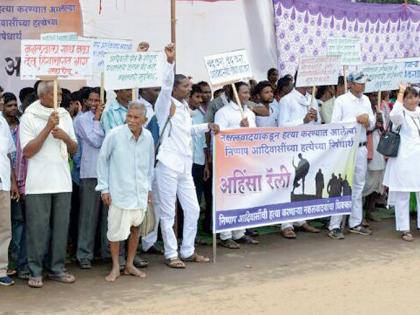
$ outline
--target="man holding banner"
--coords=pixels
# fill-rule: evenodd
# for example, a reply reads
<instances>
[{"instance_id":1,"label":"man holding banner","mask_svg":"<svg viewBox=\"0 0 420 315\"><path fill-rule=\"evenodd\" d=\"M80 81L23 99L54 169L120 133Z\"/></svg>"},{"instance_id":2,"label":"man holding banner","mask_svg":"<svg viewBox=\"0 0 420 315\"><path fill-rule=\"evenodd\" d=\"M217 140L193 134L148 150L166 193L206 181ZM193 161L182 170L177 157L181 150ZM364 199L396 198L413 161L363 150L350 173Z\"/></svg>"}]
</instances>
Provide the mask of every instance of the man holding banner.
<instances>
[{"instance_id":1,"label":"man holding banner","mask_svg":"<svg viewBox=\"0 0 420 315\"><path fill-rule=\"evenodd\" d=\"M368 97L364 95L365 85L369 80L367 76L362 72L353 72L348 77L349 86L350 90L336 99L331 121L332 123L337 122L352 122L356 121L360 126L359 148L357 154L353 180L352 201L352 212L349 219L349 224L350 232L363 235L369 235L373 233L370 230L362 226L363 211L362 198L362 194L365 183L367 171L367 130L371 130L375 127L376 120L371 107L371 104ZM329 230L329 237L336 239L343 239L344 237L341 228L342 216L332 216L330 221Z\"/></svg>"},{"instance_id":2,"label":"man holding banner","mask_svg":"<svg viewBox=\"0 0 420 315\"><path fill-rule=\"evenodd\" d=\"M285 127L296 126L304 124L320 124L321 121L317 103L314 97L311 96L308 91L310 87L296 87L288 94L281 98L279 103L278 124L279 127ZM305 221L298 221L300 222L286 223L282 224L282 236L288 239L295 239L296 235L294 231L294 225L307 232L314 233L319 233L320 231L310 225Z\"/></svg>"},{"instance_id":3,"label":"man holding banner","mask_svg":"<svg viewBox=\"0 0 420 315\"><path fill-rule=\"evenodd\" d=\"M232 101L234 98L233 86L230 90L231 95L227 95L230 100L228 104L216 112L215 117L215 123L219 125L222 130L242 128L256 128L255 114L249 109L243 105L249 100L249 86L244 82L237 82L234 87L238 92L238 99L235 101L243 104L237 104ZM239 249L240 247L239 243L251 244L255 245L260 243L258 241L245 234L245 229L240 229L240 230L220 232L221 245L229 249Z\"/></svg>"},{"instance_id":4,"label":"man holding banner","mask_svg":"<svg viewBox=\"0 0 420 315\"><path fill-rule=\"evenodd\" d=\"M165 47L165 52L167 59L161 91L155 105L155 112L161 131L169 117L172 102L176 107L176 113L172 116L170 126L164 130L161 136L161 145L157 154L157 164L155 173L157 190L155 196L158 200L161 227L165 253L165 263L172 268L186 268L183 261L200 263L209 262L208 258L195 253L195 239L197 231L197 226L200 210L191 173L192 167L192 135L208 132L210 129L216 133L220 130L216 124L205 124L193 125L188 106L185 100L190 92L190 81L186 76L180 75L174 76L175 46L171 44ZM181 260L179 259L177 241L173 228L175 216L175 206L177 195L184 213L183 241L180 251Z\"/></svg>"},{"instance_id":5,"label":"man holding banner","mask_svg":"<svg viewBox=\"0 0 420 315\"><path fill-rule=\"evenodd\" d=\"M26 183L27 250L28 264L31 275L28 282L29 287L38 288L43 286L43 274L46 256L48 260L48 275L51 280L67 283L72 283L76 280L74 276L66 272L65 265L66 250L71 202L72 183L68 158L77 151L77 143L72 120L68 112L63 108L54 109L54 93L54 81L41 81L37 90L40 100L33 103L26 110L22 118L20 126L20 140L24 155L28 160L28 169ZM57 104L61 103L61 89L58 88Z\"/></svg>"}]
</instances>

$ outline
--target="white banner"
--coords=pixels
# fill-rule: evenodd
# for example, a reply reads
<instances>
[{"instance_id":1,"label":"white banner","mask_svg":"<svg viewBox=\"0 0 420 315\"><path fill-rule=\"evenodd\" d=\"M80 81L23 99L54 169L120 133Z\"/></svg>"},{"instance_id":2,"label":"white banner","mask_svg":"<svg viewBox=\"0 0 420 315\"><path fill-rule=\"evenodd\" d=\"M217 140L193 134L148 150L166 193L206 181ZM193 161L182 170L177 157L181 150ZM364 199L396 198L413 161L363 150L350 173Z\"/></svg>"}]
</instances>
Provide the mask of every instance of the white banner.
<instances>
[{"instance_id":1,"label":"white banner","mask_svg":"<svg viewBox=\"0 0 420 315\"><path fill-rule=\"evenodd\" d=\"M217 232L312 219L334 215L350 214L352 206L351 200L356 153L358 149L360 127L355 123L344 123L342 124L311 125L283 128L245 128L221 131L215 138L214 149L214 186L215 232Z\"/></svg>"},{"instance_id":2,"label":"white banner","mask_svg":"<svg viewBox=\"0 0 420 315\"><path fill-rule=\"evenodd\" d=\"M331 56L337 56L337 55L341 56L341 65L359 65L361 62L361 52L360 39L358 38L334 37L330 37L332 38L328 38L327 45L327 54Z\"/></svg>"},{"instance_id":3,"label":"white banner","mask_svg":"<svg viewBox=\"0 0 420 315\"><path fill-rule=\"evenodd\" d=\"M420 83L420 57L415 57L411 58L391 59L385 60L386 63L404 63L405 67L404 78L406 83L410 83L415 84Z\"/></svg>"},{"instance_id":4,"label":"white banner","mask_svg":"<svg viewBox=\"0 0 420 315\"><path fill-rule=\"evenodd\" d=\"M62 32L58 33L44 33L40 34L40 40L46 41L44 40L55 41L74 41L78 39L78 34L74 32Z\"/></svg>"},{"instance_id":5,"label":"white banner","mask_svg":"<svg viewBox=\"0 0 420 315\"><path fill-rule=\"evenodd\" d=\"M104 83L105 89L109 90L154 87L159 87L162 83L163 59L162 53L158 52L139 52L137 53L108 54L105 56L104 75Z\"/></svg>"},{"instance_id":6,"label":"white banner","mask_svg":"<svg viewBox=\"0 0 420 315\"><path fill-rule=\"evenodd\" d=\"M34 79L41 76L56 76L60 79L75 80L86 79L92 77L92 46L90 42L78 41L51 41L29 40L22 40L21 45L21 79Z\"/></svg>"},{"instance_id":7,"label":"white banner","mask_svg":"<svg viewBox=\"0 0 420 315\"><path fill-rule=\"evenodd\" d=\"M341 66L340 62L341 58L340 56L321 56L319 57L302 57L299 64L297 79L296 83L296 87L308 87L328 85L337 85Z\"/></svg>"},{"instance_id":8,"label":"white banner","mask_svg":"<svg viewBox=\"0 0 420 315\"><path fill-rule=\"evenodd\" d=\"M245 50L240 50L236 51L220 54L205 57L205 64L209 75L210 81L213 86L220 85L228 83L233 83L240 80L248 79L252 78L252 73L248 58Z\"/></svg>"},{"instance_id":9,"label":"white banner","mask_svg":"<svg viewBox=\"0 0 420 315\"><path fill-rule=\"evenodd\" d=\"M376 64L366 65L358 67L358 70L362 71L372 81L366 82L365 93L394 90L398 89L400 83L405 81L404 75L405 71L405 67L404 63L387 63L383 64Z\"/></svg>"}]
</instances>

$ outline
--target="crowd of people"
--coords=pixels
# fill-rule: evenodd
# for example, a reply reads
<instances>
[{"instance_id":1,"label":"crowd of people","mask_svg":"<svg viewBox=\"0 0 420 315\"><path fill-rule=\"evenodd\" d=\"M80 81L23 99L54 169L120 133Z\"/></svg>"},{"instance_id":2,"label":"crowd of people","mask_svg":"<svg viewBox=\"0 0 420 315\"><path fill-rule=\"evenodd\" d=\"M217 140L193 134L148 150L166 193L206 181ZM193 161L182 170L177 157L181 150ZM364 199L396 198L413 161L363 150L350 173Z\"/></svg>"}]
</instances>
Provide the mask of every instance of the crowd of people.
<instances>
[{"instance_id":1,"label":"crowd of people","mask_svg":"<svg viewBox=\"0 0 420 315\"><path fill-rule=\"evenodd\" d=\"M395 207L396 228L404 241L411 241L409 207L410 193L415 192L420 203L420 176L418 168L413 167L420 152L420 113L418 88L402 85L399 91L393 91L364 95L365 84L369 78L361 72L351 72L347 78L340 77L337 86L322 86L317 88L316 97L312 97L312 87L294 87L295 77L291 75L281 77L275 68L269 70L265 81L236 82L237 99L230 84L212 93L210 85L204 81L193 84L188 76L174 73L175 47L171 43L164 49L166 60L161 87L139 89L138 99L133 100L131 89L115 90L116 98L107 102L99 87L84 87L74 92L58 88L58 108L54 107L54 81L37 81L34 87L23 88L17 97L8 91L1 91L0 110L0 285L13 285L13 276L27 281L31 288L42 288L45 278L63 283L73 283L76 279L65 267L66 254L72 253L81 269L91 269L95 256L113 263L106 280L113 283L122 273L142 278L146 276L142 269L149 263L137 253L163 254L167 267L182 269L190 262L207 263L210 259L196 252L195 243L199 222L205 233L212 233L212 135L227 129L265 127L284 127L308 124L324 124L353 121L362 125L351 192L353 208L348 221L349 232L370 236L369 221L375 220L374 212L377 204L391 205ZM219 245L231 249L238 249L242 244L257 245L257 231L244 229L220 233ZM390 128L399 133L401 138L399 153L394 159L385 157L375 151L382 134ZM316 234L321 232L307 221L282 223L281 236L293 240L298 230ZM329 222L327 235L333 239L343 239L343 216L332 216ZM317 189L317 195L321 196L324 188L332 195L337 186L341 193L343 180L340 175L326 186L322 182ZM152 210L156 220L151 232L140 237L139 227ZM163 250L157 245L160 233L164 246Z\"/></svg>"}]
</instances>

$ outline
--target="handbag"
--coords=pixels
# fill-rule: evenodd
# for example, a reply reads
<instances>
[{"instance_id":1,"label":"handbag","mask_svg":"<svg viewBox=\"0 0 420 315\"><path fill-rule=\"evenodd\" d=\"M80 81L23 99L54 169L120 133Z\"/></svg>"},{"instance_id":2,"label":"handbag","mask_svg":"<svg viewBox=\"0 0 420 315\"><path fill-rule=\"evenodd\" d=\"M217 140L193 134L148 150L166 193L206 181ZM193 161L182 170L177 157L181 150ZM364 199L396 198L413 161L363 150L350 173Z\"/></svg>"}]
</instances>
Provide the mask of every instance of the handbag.
<instances>
[{"instance_id":1,"label":"handbag","mask_svg":"<svg viewBox=\"0 0 420 315\"><path fill-rule=\"evenodd\" d=\"M156 222L155 214L153 204L148 202L148 206L143 221L140 226L139 229L140 236L143 237L151 233L154 229Z\"/></svg>"},{"instance_id":2,"label":"handbag","mask_svg":"<svg viewBox=\"0 0 420 315\"><path fill-rule=\"evenodd\" d=\"M397 157L400 143L400 134L401 126L399 126L394 132L392 129L392 122L390 122L388 127L384 134L381 137L377 147L377 151L386 157Z\"/></svg>"}]
</instances>

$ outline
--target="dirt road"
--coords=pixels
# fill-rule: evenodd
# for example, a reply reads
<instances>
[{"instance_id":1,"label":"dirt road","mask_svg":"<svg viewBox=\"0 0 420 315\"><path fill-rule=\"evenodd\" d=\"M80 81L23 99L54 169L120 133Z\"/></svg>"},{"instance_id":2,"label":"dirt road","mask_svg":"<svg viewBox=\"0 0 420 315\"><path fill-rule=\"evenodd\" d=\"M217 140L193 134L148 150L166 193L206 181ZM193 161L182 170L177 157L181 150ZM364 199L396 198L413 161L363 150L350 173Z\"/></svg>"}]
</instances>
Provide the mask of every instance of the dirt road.
<instances>
[{"instance_id":1,"label":"dirt road","mask_svg":"<svg viewBox=\"0 0 420 315\"><path fill-rule=\"evenodd\" d=\"M30 289L20 280L14 288L0 288L0 314L95 314L108 315L143 314L215 314L219 315L228 314L318 314L322 315L351 314L389 314L420 315L420 233L415 233L416 241L412 243L402 242L393 230L393 221L389 220L373 225L374 235L370 237L346 234L346 240L334 241L327 238L325 233L314 235L299 233L296 241L283 240L279 235L260 236L261 245L257 246L244 246L238 251L219 250L217 264L201 265L189 265L185 271L171 270L162 264L162 257L150 256L151 266L146 269L148 276L144 281L131 277L123 277L113 284L105 283L104 278L109 265L96 265L92 271L82 271L71 265L69 269L77 275L77 284L65 285L49 282L40 290ZM210 247L199 247L200 252L210 254Z\"/></svg>"}]
</instances>

